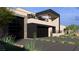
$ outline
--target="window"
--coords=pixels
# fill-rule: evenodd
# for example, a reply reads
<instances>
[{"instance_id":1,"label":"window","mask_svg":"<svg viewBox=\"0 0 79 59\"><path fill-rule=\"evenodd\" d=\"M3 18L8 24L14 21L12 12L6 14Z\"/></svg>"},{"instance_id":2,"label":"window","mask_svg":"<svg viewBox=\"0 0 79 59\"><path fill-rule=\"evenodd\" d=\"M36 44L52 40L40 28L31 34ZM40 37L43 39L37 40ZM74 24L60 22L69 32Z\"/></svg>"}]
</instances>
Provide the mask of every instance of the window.
<instances>
[{"instance_id":1,"label":"window","mask_svg":"<svg viewBox=\"0 0 79 59\"><path fill-rule=\"evenodd\" d=\"M28 19L33 18L35 18L35 15L31 14L27 14Z\"/></svg>"}]
</instances>

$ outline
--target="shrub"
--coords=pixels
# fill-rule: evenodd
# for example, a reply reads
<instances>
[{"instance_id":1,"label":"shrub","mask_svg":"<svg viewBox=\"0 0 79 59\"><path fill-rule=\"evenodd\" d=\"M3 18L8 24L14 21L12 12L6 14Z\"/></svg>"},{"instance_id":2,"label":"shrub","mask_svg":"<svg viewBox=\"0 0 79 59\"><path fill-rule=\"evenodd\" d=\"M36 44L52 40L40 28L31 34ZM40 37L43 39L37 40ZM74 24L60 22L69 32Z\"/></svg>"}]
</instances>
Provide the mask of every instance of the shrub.
<instances>
[{"instance_id":1,"label":"shrub","mask_svg":"<svg viewBox=\"0 0 79 59\"><path fill-rule=\"evenodd\" d=\"M31 50L31 51L36 50L36 45L35 47L36 41L36 33L33 33L33 39L28 41L25 45L25 48Z\"/></svg>"},{"instance_id":2,"label":"shrub","mask_svg":"<svg viewBox=\"0 0 79 59\"><path fill-rule=\"evenodd\" d=\"M7 36L7 35L3 37L0 39L0 40L7 43L12 44L14 43L15 39L15 38L11 36Z\"/></svg>"},{"instance_id":3,"label":"shrub","mask_svg":"<svg viewBox=\"0 0 79 59\"><path fill-rule=\"evenodd\" d=\"M30 40L30 41L26 43L25 48L30 50L31 51L36 50L35 46L35 42L32 40Z\"/></svg>"}]
</instances>

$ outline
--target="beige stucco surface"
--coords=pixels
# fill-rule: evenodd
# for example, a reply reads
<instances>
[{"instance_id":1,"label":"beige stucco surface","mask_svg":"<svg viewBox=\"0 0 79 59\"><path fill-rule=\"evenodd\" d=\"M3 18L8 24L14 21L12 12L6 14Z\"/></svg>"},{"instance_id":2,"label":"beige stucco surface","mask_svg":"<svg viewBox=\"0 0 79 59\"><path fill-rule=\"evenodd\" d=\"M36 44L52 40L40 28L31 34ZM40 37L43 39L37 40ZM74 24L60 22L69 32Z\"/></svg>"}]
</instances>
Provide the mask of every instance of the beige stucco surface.
<instances>
[{"instance_id":1,"label":"beige stucco surface","mask_svg":"<svg viewBox=\"0 0 79 59\"><path fill-rule=\"evenodd\" d=\"M55 26L57 31L59 30L59 18L56 18L56 19L52 21L47 21L49 22L45 21L42 21L38 19L36 19L30 18L32 19L28 19L27 23L33 23L45 25L50 26ZM50 19L49 18L49 20L50 20Z\"/></svg>"},{"instance_id":2,"label":"beige stucco surface","mask_svg":"<svg viewBox=\"0 0 79 59\"><path fill-rule=\"evenodd\" d=\"M17 9L11 9L11 11L13 11L15 15L17 15L23 17L27 16L27 14L36 14L34 13L26 10L19 8L15 8Z\"/></svg>"}]
</instances>

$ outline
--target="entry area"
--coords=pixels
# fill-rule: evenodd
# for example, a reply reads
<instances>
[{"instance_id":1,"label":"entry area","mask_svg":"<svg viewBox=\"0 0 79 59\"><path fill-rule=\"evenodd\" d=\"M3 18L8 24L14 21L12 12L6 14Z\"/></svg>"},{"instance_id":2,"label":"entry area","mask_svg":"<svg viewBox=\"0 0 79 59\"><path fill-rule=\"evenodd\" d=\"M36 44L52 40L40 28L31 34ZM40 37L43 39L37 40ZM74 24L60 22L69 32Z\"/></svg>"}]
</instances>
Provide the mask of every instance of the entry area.
<instances>
[{"instance_id":1,"label":"entry area","mask_svg":"<svg viewBox=\"0 0 79 59\"><path fill-rule=\"evenodd\" d=\"M27 27L27 37L29 38L33 38L34 36L39 37L48 37L48 26L37 24L36 24L30 23L32 24L28 24Z\"/></svg>"}]
</instances>

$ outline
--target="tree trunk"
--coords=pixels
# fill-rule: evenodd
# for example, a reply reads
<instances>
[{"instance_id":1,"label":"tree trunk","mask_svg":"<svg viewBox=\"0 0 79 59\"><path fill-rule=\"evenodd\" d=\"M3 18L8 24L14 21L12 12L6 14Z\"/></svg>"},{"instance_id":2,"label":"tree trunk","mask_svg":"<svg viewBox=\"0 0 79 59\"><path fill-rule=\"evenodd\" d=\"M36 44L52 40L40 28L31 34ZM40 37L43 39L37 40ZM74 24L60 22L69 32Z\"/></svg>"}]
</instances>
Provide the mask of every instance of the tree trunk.
<instances>
[{"instance_id":1,"label":"tree trunk","mask_svg":"<svg viewBox=\"0 0 79 59\"><path fill-rule=\"evenodd\" d=\"M7 35L8 31L7 26L5 27L0 27L0 38L6 35Z\"/></svg>"},{"instance_id":2,"label":"tree trunk","mask_svg":"<svg viewBox=\"0 0 79 59\"><path fill-rule=\"evenodd\" d=\"M3 30L0 26L0 39L3 35Z\"/></svg>"}]
</instances>

